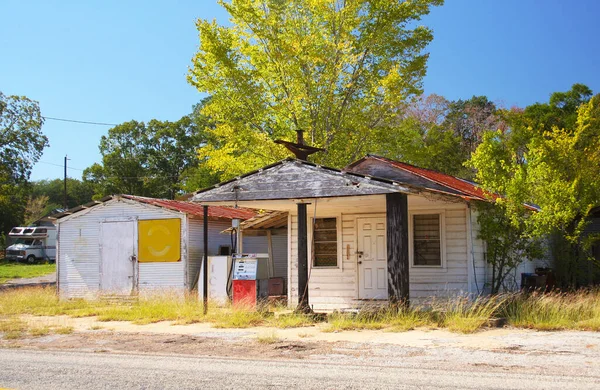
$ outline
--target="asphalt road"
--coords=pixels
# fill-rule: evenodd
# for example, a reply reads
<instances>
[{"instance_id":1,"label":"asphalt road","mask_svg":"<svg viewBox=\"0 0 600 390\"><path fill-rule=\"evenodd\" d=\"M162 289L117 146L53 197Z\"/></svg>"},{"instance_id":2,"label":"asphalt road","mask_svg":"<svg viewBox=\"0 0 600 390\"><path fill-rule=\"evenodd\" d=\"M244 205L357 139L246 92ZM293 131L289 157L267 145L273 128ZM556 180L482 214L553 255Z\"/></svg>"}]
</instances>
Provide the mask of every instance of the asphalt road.
<instances>
[{"instance_id":1,"label":"asphalt road","mask_svg":"<svg viewBox=\"0 0 600 390\"><path fill-rule=\"evenodd\" d=\"M393 367L382 365L350 365L331 362L252 360L178 356L37 351L12 349L0 351L0 388L19 389L179 389L261 389L265 388L340 389L525 389L600 389L600 377L588 377L522 373L473 371Z\"/></svg>"}]
</instances>

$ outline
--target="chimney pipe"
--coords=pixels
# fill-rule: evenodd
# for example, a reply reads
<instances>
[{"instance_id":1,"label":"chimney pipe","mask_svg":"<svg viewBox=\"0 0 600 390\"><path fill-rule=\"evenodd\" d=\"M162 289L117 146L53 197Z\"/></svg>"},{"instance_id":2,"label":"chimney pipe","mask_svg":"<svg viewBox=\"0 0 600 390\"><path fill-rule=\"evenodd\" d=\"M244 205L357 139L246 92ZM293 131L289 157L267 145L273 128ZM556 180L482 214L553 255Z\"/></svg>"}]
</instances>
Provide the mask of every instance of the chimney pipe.
<instances>
[{"instance_id":1,"label":"chimney pipe","mask_svg":"<svg viewBox=\"0 0 600 390\"><path fill-rule=\"evenodd\" d=\"M303 136L304 130L296 130L297 134L297 144L302 145L304 145L304 140Z\"/></svg>"}]
</instances>

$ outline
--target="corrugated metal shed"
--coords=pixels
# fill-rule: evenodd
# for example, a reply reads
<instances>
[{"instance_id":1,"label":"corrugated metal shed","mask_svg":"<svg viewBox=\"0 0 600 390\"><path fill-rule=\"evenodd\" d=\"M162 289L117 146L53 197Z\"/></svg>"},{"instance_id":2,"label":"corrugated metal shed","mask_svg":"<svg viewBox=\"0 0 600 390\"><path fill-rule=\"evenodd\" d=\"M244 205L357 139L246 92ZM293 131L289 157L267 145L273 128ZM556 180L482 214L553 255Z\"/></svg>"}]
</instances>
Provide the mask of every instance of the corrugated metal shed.
<instances>
[{"instance_id":1,"label":"corrugated metal shed","mask_svg":"<svg viewBox=\"0 0 600 390\"><path fill-rule=\"evenodd\" d=\"M127 195L107 197L97 202L66 211L57 216L58 233L58 251L57 256L59 293L62 298L83 297L92 297L101 292L102 248L102 225L109 222L136 221L148 220L181 219L180 260L175 262L137 262L136 283L138 291L153 289L169 289L182 291L192 288L198 275L204 251L202 221L203 209L201 205L180 201L157 199ZM230 225L233 218L247 219L257 214L251 210L209 206L209 255L217 255L220 245L230 245L230 236L219 233ZM137 227L133 239L138 244Z\"/></svg>"}]
</instances>

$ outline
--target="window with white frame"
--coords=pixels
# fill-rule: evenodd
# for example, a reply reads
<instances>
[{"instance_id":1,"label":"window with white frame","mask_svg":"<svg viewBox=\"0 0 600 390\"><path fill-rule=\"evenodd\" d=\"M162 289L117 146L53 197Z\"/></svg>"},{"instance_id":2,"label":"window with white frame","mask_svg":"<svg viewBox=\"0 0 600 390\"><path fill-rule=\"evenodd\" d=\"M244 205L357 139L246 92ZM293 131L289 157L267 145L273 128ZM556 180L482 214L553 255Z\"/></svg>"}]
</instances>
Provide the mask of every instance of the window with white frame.
<instances>
[{"instance_id":1,"label":"window with white frame","mask_svg":"<svg viewBox=\"0 0 600 390\"><path fill-rule=\"evenodd\" d=\"M338 263L338 239L337 218L333 217L329 218L317 218L314 220L313 239L314 260L313 267L337 267Z\"/></svg>"},{"instance_id":2,"label":"window with white frame","mask_svg":"<svg viewBox=\"0 0 600 390\"><path fill-rule=\"evenodd\" d=\"M412 257L414 266L435 267L442 267L442 245L441 222L442 214L413 214L412 219Z\"/></svg>"}]
</instances>

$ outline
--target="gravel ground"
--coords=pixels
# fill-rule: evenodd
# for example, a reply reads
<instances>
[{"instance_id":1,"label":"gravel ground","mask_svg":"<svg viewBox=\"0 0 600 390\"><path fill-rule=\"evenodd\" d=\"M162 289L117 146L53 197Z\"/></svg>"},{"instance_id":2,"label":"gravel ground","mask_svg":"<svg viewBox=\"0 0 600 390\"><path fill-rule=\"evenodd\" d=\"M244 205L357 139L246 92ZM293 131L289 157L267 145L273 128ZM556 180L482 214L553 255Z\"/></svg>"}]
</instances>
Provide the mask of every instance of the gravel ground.
<instances>
[{"instance_id":1,"label":"gravel ground","mask_svg":"<svg viewBox=\"0 0 600 390\"><path fill-rule=\"evenodd\" d=\"M0 354L0 386L24 389L113 389L117 388L140 389L221 389L226 388L245 389L268 388L337 389L559 389L597 389L600 382L598 376L571 375L563 373L526 373L509 370L505 372L489 372L473 370L466 367L459 369L450 369L445 362L438 362L438 367L414 368L380 364L353 364L339 360L334 356L329 356L326 361L310 361L207 358L201 357L127 354L104 354L61 352L47 352L20 350L2 350Z\"/></svg>"},{"instance_id":2,"label":"gravel ground","mask_svg":"<svg viewBox=\"0 0 600 390\"><path fill-rule=\"evenodd\" d=\"M457 388L600 389L600 332L539 332L506 328L489 330L470 335L462 335L442 330L418 330L400 333L375 331L324 333L317 327L293 329L254 328L242 329L215 329L206 324L198 324L182 326L162 323L139 326L120 322L99 323L92 319L71 319L67 317L25 318L37 325L75 326L75 333L67 335L51 335L13 340L0 339L0 387L19 388L171 388L176 381L178 388L280 387L327 388ZM156 365L157 360L163 362L166 356L169 363ZM175 367L171 361L177 361L181 364Z\"/></svg>"}]
</instances>

